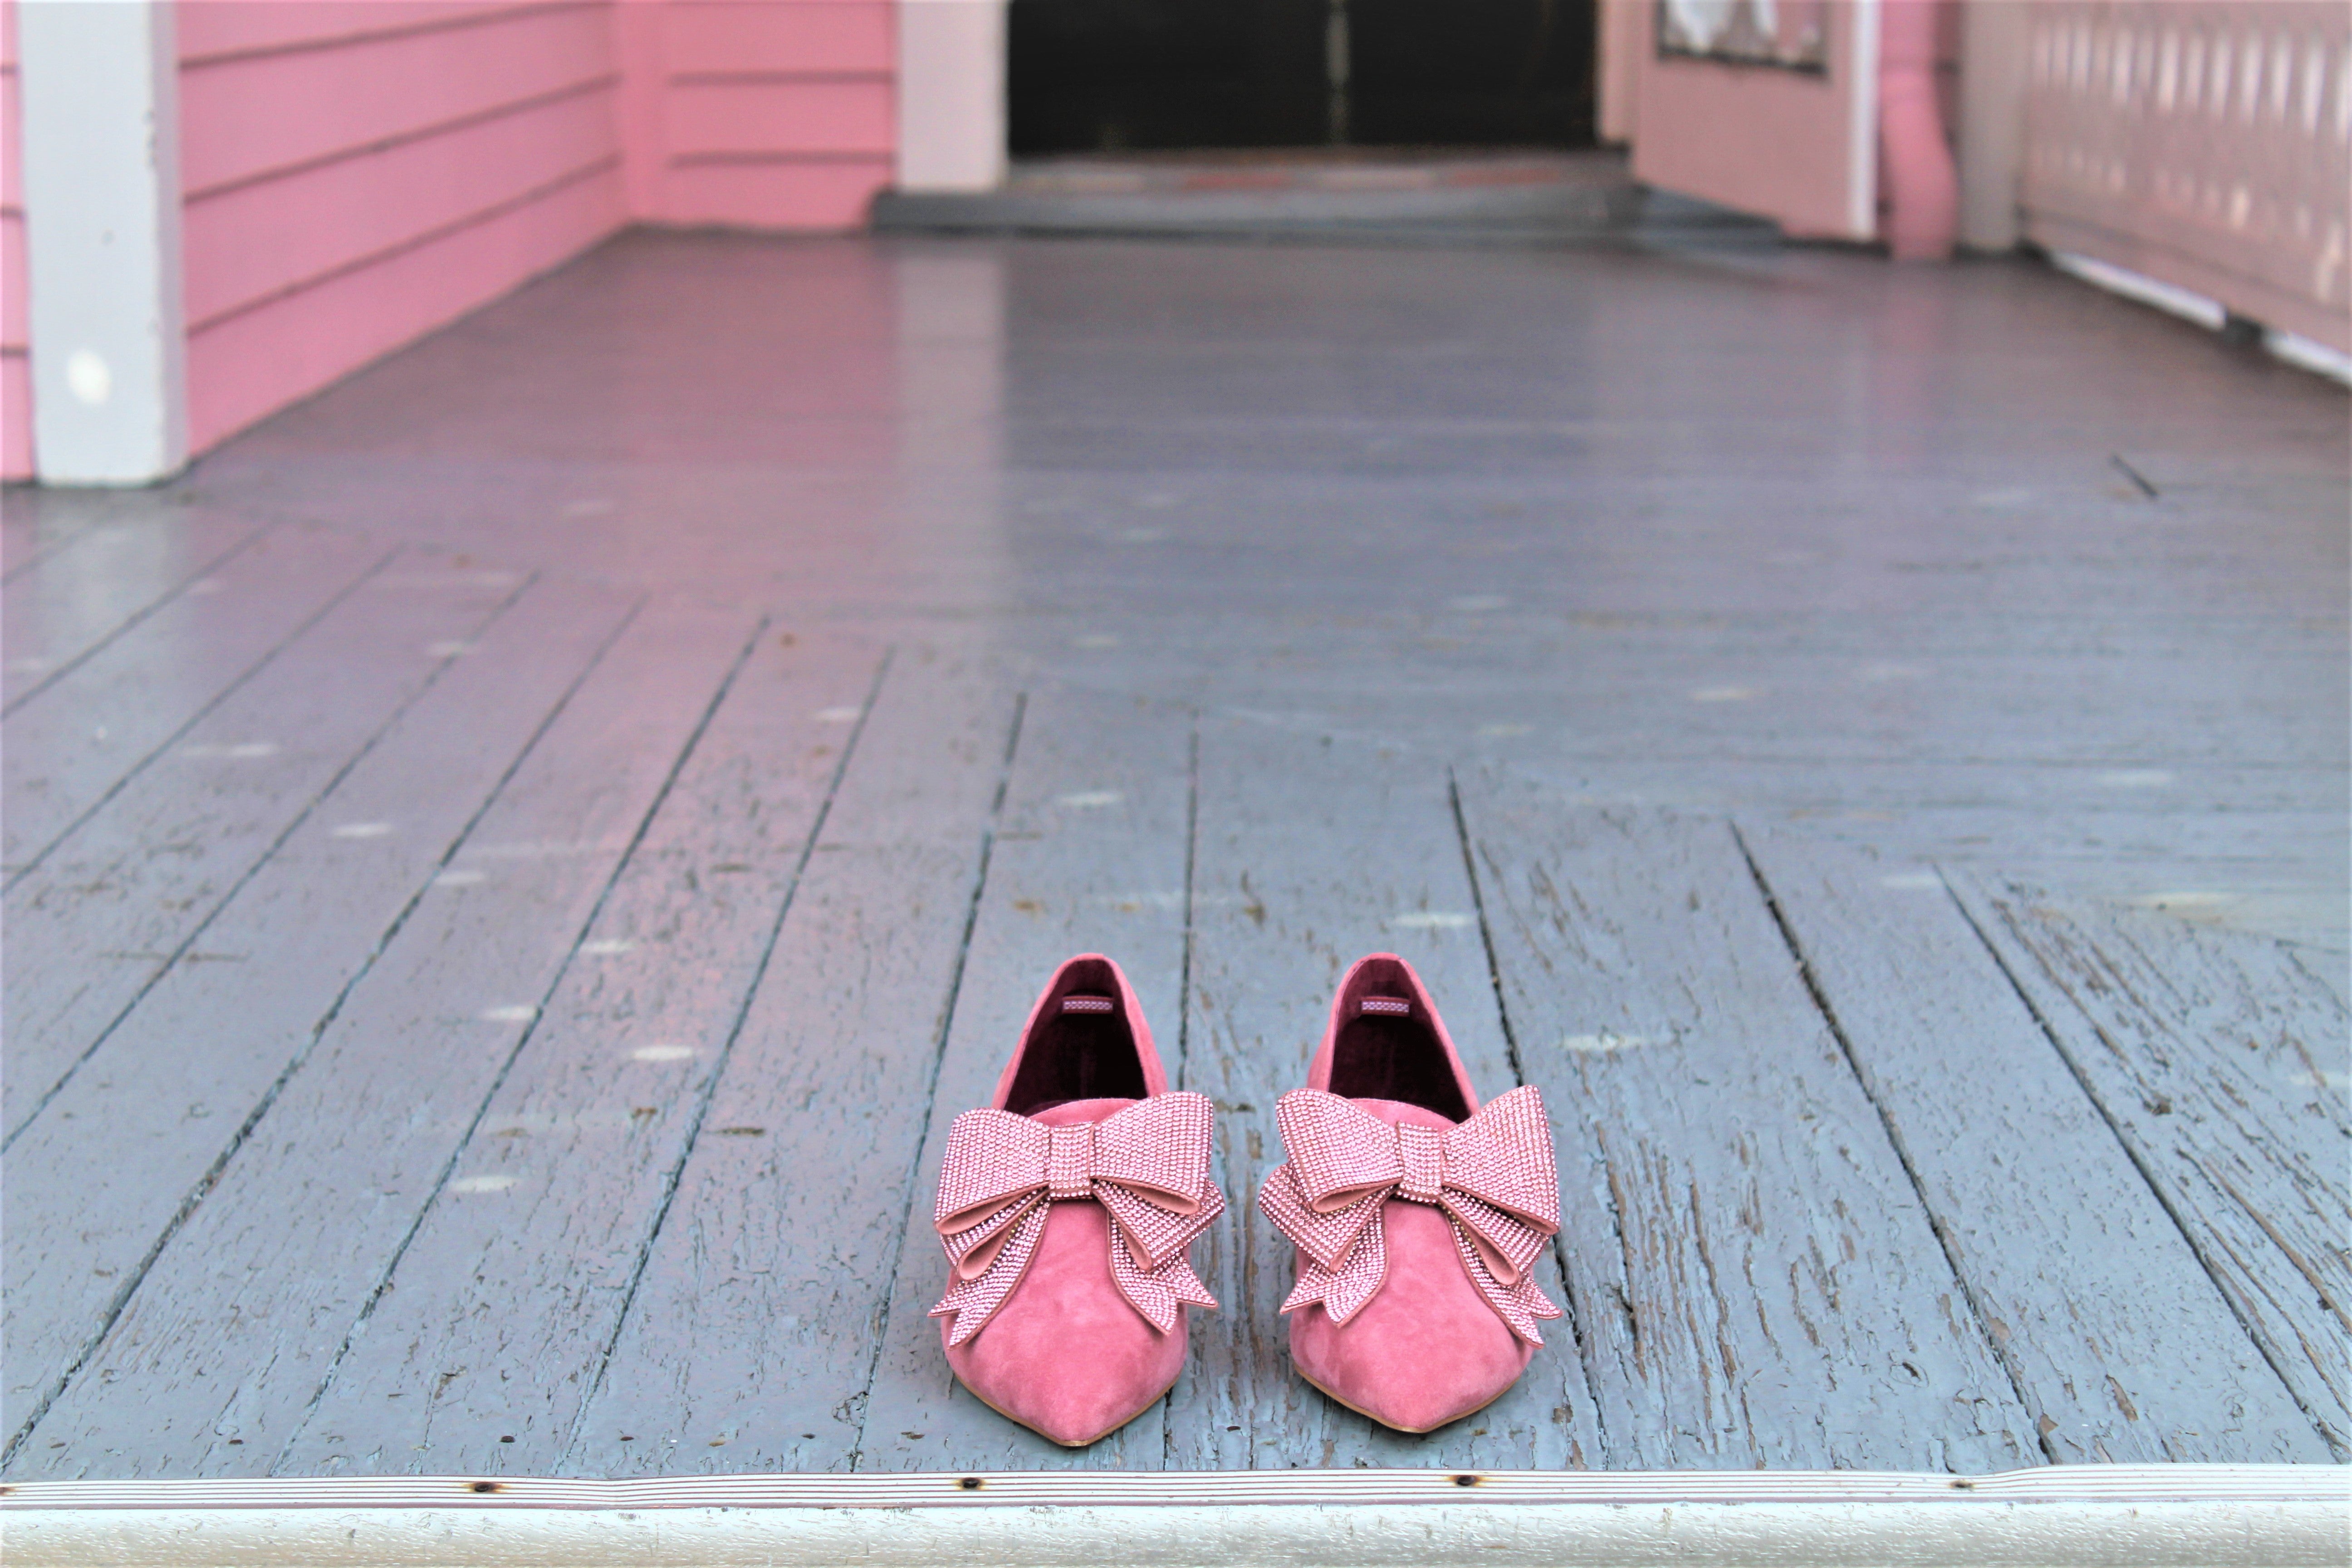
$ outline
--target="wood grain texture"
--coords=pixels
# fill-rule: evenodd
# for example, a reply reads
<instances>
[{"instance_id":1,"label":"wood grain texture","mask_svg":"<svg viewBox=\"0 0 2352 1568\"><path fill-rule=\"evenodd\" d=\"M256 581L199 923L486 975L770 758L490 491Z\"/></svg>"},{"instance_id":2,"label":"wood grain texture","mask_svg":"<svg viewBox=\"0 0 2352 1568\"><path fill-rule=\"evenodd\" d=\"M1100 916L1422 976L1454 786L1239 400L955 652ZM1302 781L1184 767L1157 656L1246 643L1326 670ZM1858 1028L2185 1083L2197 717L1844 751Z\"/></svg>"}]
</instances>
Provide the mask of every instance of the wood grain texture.
<instances>
[{"instance_id":1,"label":"wood grain texture","mask_svg":"<svg viewBox=\"0 0 2352 1568\"><path fill-rule=\"evenodd\" d=\"M1874 1112L1807 992L1727 823L1574 807L1492 779L1464 779L1465 804L1505 1001L1528 1079L1544 1087L1563 1136L1564 1248L1611 1468L1786 1467L1989 1471L2036 1461L2034 1433Z\"/></svg>"},{"instance_id":2,"label":"wood grain texture","mask_svg":"<svg viewBox=\"0 0 2352 1568\"><path fill-rule=\"evenodd\" d=\"M2329 1452L2231 1313L2214 1283L1936 875L1790 835L1743 831L1743 842L1869 1096L1894 1140L2050 1457L2061 1462L2325 1463Z\"/></svg>"},{"instance_id":3,"label":"wood grain texture","mask_svg":"<svg viewBox=\"0 0 2352 1568\"><path fill-rule=\"evenodd\" d=\"M2340 1460L2352 1455L2352 1194L2347 1194L2347 1016L2342 992L2315 975L2291 947L2254 935L2201 927L2173 914L2092 904L1988 879L1955 877L1955 887L1974 922L2267 1359Z\"/></svg>"},{"instance_id":4,"label":"wood grain texture","mask_svg":"<svg viewBox=\"0 0 2352 1568\"><path fill-rule=\"evenodd\" d=\"M1225 1310L1202 1317L1192 1360L1171 1401L1166 1462L1177 1468L1405 1466L1574 1468L1598 1462L1599 1435L1576 1344L1580 1327L1573 1316L1545 1326L1546 1342L1513 1391L1475 1415L1421 1437L1393 1432L1328 1400L1297 1375L1278 1308L1295 1282L1295 1248L1255 1208L1256 1190L1284 1157L1274 1112L1280 1094L1301 1086L1326 1026L1332 994L1349 965L1370 952L1396 952L1412 963L1437 1002L1478 1095L1489 1100L1517 1083L1479 929L1475 900L1442 770L1425 760L1334 744L1320 736L1270 733L1254 724L1202 721L1189 1041L1181 1084L1218 1101L1220 1173L1233 1208L1194 1255L1202 1277ZM1563 1306L1553 1266L1538 1262L1538 1286ZM1554 1101L1556 1137L1568 1130Z\"/></svg>"},{"instance_id":5,"label":"wood grain texture","mask_svg":"<svg viewBox=\"0 0 2352 1568\"><path fill-rule=\"evenodd\" d=\"M562 1460L631 1297L658 1222L729 1052L873 685L880 651L864 641L770 633L733 683L480 1121L403 1255L383 1298L276 1466L288 1473L550 1473ZM709 1131L719 1140L770 1135L730 1123Z\"/></svg>"},{"instance_id":6,"label":"wood grain texture","mask_svg":"<svg viewBox=\"0 0 2352 1568\"><path fill-rule=\"evenodd\" d=\"M210 575L218 591L176 597L8 715L0 769L9 810L0 827L6 872L12 879L37 860L116 786L149 761L186 725L257 671L302 630L389 559L384 546L322 530L279 527L245 549Z\"/></svg>"},{"instance_id":7,"label":"wood grain texture","mask_svg":"<svg viewBox=\"0 0 2352 1568\"><path fill-rule=\"evenodd\" d=\"M908 1222L895 1250L893 1289L854 1463L859 1471L1087 1468L1156 1468L1163 1462L1163 1402L1087 1450L1066 1450L984 1406L951 1375L941 1350L940 1321L927 1316L946 1285L946 1260L929 1221L948 1130L958 1114L988 1102L1040 991L1058 964L1079 952L1103 952L1120 964L1135 989L1172 1085L1181 1070L1192 724L1190 711L1126 697L1053 689L1031 693L931 1100ZM1193 1325L1215 1313L1192 1312Z\"/></svg>"},{"instance_id":8,"label":"wood grain texture","mask_svg":"<svg viewBox=\"0 0 2352 1568\"><path fill-rule=\"evenodd\" d=\"M661 1231L564 1471L595 1475L850 1468L898 1254L915 1199L915 1167L978 876L1017 713L1016 691L997 668L950 646L900 646L834 803Z\"/></svg>"},{"instance_id":9,"label":"wood grain texture","mask_svg":"<svg viewBox=\"0 0 2352 1568\"><path fill-rule=\"evenodd\" d=\"M29 569L11 576L0 592L0 648L5 648L5 664L0 667L0 701L10 710L161 604L194 586L203 593L205 574L264 530L252 521L201 514L177 528L87 529L42 556Z\"/></svg>"},{"instance_id":10,"label":"wood grain texture","mask_svg":"<svg viewBox=\"0 0 2352 1568\"><path fill-rule=\"evenodd\" d=\"M631 608L629 600L606 591L542 584L394 728L310 820L283 844L207 932L215 961L176 964L6 1152L9 1225L0 1231L0 1266L5 1268L5 1393L14 1441L85 1355L140 1279L151 1252L245 1134L242 1128L333 1019L353 984L376 963L378 945L414 907ZM396 831L372 838L336 837L331 826L343 820L394 823Z\"/></svg>"},{"instance_id":11,"label":"wood grain texture","mask_svg":"<svg viewBox=\"0 0 2352 1568\"><path fill-rule=\"evenodd\" d=\"M8 1069L0 1086L0 1120L12 1138L40 1102L171 964L194 952L206 925L288 833L320 805L346 772L515 598L516 574L451 569L446 563L414 552L337 605L287 651L191 726L6 893L5 904L10 973L4 998ZM383 836L394 826L336 816L328 831L350 839Z\"/></svg>"},{"instance_id":12,"label":"wood grain texture","mask_svg":"<svg viewBox=\"0 0 2352 1568\"><path fill-rule=\"evenodd\" d=\"M229 1475L267 1472L358 1333L423 1214L446 1191L458 1203L499 1197L466 1189L457 1157L518 1052L528 1043L578 946L757 626L742 612L656 605L629 625L466 837L446 871L395 931L231 1161L150 1268L104 1342L42 1421L28 1451L41 1474L73 1475L93 1462L118 1399L134 1399L155 1453L179 1473ZM280 1281L266 1293L250 1289L260 1276Z\"/></svg>"}]
</instances>

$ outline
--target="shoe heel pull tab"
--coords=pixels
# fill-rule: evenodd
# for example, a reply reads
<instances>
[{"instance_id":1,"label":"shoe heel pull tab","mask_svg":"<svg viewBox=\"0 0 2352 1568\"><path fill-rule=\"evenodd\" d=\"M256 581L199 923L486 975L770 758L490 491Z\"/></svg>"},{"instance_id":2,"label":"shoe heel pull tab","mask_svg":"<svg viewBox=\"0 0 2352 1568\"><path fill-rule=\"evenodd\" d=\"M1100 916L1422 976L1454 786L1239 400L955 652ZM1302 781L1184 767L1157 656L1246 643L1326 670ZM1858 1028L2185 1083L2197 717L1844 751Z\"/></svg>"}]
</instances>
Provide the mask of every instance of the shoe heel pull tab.
<instances>
[{"instance_id":1,"label":"shoe heel pull tab","mask_svg":"<svg viewBox=\"0 0 2352 1568\"><path fill-rule=\"evenodd\" d=\"M1116 1011L1116 1000L1108 995L1084 994L1070 994L1063 998L1061 1011L1065 1014L1086 1014L1107 1015Z\"/></svg>"},{"instance_id":2,"label":"shoe heel pull tab","mask_svg":"<svg viewBox=\"0 0 2352 1568\"><path fill-rule=\"evenodd\" d=\"M1360 1010L1362 1015L1402 1016L1410 1016L1413 1007L1408 998L1368 995L1360 999Z\"/></svg>"}]
</instances>

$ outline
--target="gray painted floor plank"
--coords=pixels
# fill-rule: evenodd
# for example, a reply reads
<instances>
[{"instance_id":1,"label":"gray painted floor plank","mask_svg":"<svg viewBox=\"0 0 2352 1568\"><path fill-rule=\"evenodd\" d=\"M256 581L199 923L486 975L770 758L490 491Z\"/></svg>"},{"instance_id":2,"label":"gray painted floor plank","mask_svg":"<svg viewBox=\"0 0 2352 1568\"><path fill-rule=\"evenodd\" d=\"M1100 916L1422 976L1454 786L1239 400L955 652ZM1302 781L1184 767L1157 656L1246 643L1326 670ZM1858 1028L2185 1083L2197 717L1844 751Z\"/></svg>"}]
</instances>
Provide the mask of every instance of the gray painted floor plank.
<instances>
[{"instance_id":1,"label":"gray painted floor plank","mask_svg":"<svg viewBox=\"0 0 2352 1568\"><path fill-rule=\"evenodd\" d=\"M578 942L757 625L740 612L656 605L633 620L551 726L356 986L244 1144L153 1263L109 1334L21 1449L45 1475L83 1474L121 1424L114 1402L133 1400L155 1455L180 1474L239 1475L268 1471L336 1367L428 1205L447 1187L456 1202L472 1198L454 1167L469 1133L572 958Z\"/></svg>"},{"instance_id":2,"label":"gray painted floor plank","mask_svg":"<svg viewBox=\"0 0 2352 1568\"><path fill-rule=\"evenodd\" d=\"M7 1279L5 1394L14 1440L84 1357L140 1278L149 1256L216 1163L238 1144L243 1125L333 1018L341 997L374 961L378 944L444 870L449 856L631 609L626 600L608 591L541 584L406 715L331 797L331 813L317 814L279 849L207 933L225 961L177 964L17 1140L5 1161L10 1219L0 1238ZM344 820L394 823L395 832L366 838L338 837L331 829ZM45 1438L10 1461L19 1467L60 1439Z\"/></svg>"},{"instance_id":3,"label":"gray painted floor plank","mask_svg":"<svg viewBox=\"0 0 2352 1568\"><path fill-rule=\"evenodd\" d=\"M1202 1276L1226 1309L1202 1317L1192 1360L1170 1405L1169 1465L1181 1468L1262 1468L1338 1466L1559 1467L1594 1463L1599 1443L1572 1318L1546 1325L1544 1344L1514 1390L1475 1415L1421 1437L1393 1432L1330 1401L1297 1375L1278 1307L1295 1282L1295 1248L1255 1208L1256 1190L1284 1157L1274 1114L1279 1095L1301 1086L1326 1025L1333 991L1348 967L1368 952L1396 952L1413 964L1435 999L1482 1100L1517 1085L1475 913L1475 902L1443 769L1243 726L1204 721L1201 746L1189 1045L1182 1084L1219 1102L1221 1172L1232 1209L1197 1254ZM1553 1266L1538 1264L1538 1286L1563 1306ZM1556 1131L1570 1148L1561 1104L1552 1103Z\"/></svg>"},{"instance_id":4,"label":"gray painted floor plank","mask_svg":"<svg viewBox=\"0 0 2352 1568\"><path fill-rule=\"evenodd\" d=\"M131 490L74 488L56 489L14 485L0 492L0 582L14 580L92 529L109 526L171 526L185 515L186 501L180 496L150 489Z\"/></svg>"},{"instance_id":5,"label":"gray painted floor plank","mask_svg":"<svg viewBox=\"0 0 2352 1568\"><path fill-rule=\"evenodd\" d=\"M1016 694L1000 671L953 648L900 645L885 679L694 1148L564 1471L614 1476L850 1468L901 1239L919 1205L914 1170L985 844L1016 722Z\"/></svg>"},{"instance_id":6,"label":"gray painted floor plank","mask_svg":"<svg viewBox=\"0 0 2352 1568\"><path fill-rule=\"evenodd\" d=\"M1990 879L1956 877L1955 885L1974 922L2269 1361L2339 1458L2352 1458L2352 1195L2347 1175L2352 1117L2346 1092L2352 1047L2343 994L2314 975L2291 948L2256 935L2200 927L2173 913L2100 908Z\"/></svg>"},{"instance_id":7,"label":"gray painted floor plank","mask_svg":"<svg viewBox=\"0 0 2352 1568\"><path fill-rule=\"evenodd\" d=\"M280 527L245 548L210 574L219 592L177 597L14 710L3 728L7 815L0 832L9 875L21 874L114 787L211 704L257 670L310 623L387 560L387 547L336 531Z\"/></svg>"},{"instance_id":8,"label":"gray painted floor plank","mask_svg":"<svg viewBox=\"0 0 2352 1568\"><path fill-rule=\"evenodd\" d=\"M18 575L36 566L45 557L64 546L80 528L61 521L47 525L25 516L20 508L0 504L0 582Z\"/></svg>"},{"instance_id":9,"label":"gray painted floor plank","mask_svg":"<svg viewBox=\"0 0 2352 1568\"><path fill-rule=\"evenodd\" d=\"M1192 724L1190 712L1119 697L1053 690L1031 691L929 1110L910 1221L899 1244L883 1342L865 1407L856 1467L859 1471L1159 1468L1163 1460L1163 1402L1087 1450L1066 1450L984 1406L951 1376L940 1346L940 1321L927 1316L946 1285L946 1259L929 1220L948 1128L961 1111L987 1104L1039 991L1058 964L1079 952L1104 952L1129 973L1172 1085L1181 1068ZM1196 1339L1205 1313L1190 1313Z\"/></svg>"},{"instance_id":10,"label":"gray painted floor plank","mask_svg":"<svg viewBox=\"0 0 2352 1568\"><path fill-rule=\"evenodd\" d=\"M436 1195L379 1303L276 1467L286 1473L549 1473L561 1463L621 1320L657 1222L726 1056L876 678L879 650L865 640L770 635L735 680L458 1159L456 1180ZM772 1134L724 1123L709 1130L719 1140Z\"/></svg>"},{"instance_id":11,"label":"gray painted floor plank","mask_svg":"<svg viewBox=\"0 0 2352 1568\"><path fill-rule=\"evenodd\" d=\"M5 916L10 974L5 995L8 1072L0 1086L0 1120L12 1138L36 1107L192 941L253 870L400 715L514 598L516 588L503 574L495 584L414 552L337 605L286 652L205 715L5 894ZM349 838L389 831L392 825L338 819L330 831Z\"/></svg>"},{"instance_id":12,"label":"gray painted floor plank","mask_svg":"<svg viewBox=\"0 0 2352 1568\"><path fill-rule=\"evenodd\" d=\"M1969 1305L1886 1135L1807 992L1727 824L1721 821L1571 808L1504 781L1464 779L1465 808L1507 1006L1528 1079L1543 1086L1563 1130L1564 1247L1612 1468L1769 1467L1995 1470L2038 1460L2032 1426Z\"/></svg>"},{"instance_id":13,"label":"gray painted floor plank","mask_svg":"<svg viewBox=\"0 0 2352 1568\"><path fill-rule=\"evenodd\" d=\"M11 709L161 604L183 593L215 592L206 574L261 533L265 526L251 520L200 513L178 528L121 528L88 530L8 578L0 592L0 708Z\"/></svg>"},{"instance_id":14,"label":"gray painted floor plank","mask_svg":"<svg viewBox=\"0 0 2352 1568\"><path fill-rule=\"evenodd\" d=\"M1752 830L1742 836L1867 1090L1888 1126L2050 1457L2062 1462L2325 1463L2329 1452L2236 1320L2202 1266L1933 871L1895 867L1838 847Z\"/></svg>"}]
</instances>

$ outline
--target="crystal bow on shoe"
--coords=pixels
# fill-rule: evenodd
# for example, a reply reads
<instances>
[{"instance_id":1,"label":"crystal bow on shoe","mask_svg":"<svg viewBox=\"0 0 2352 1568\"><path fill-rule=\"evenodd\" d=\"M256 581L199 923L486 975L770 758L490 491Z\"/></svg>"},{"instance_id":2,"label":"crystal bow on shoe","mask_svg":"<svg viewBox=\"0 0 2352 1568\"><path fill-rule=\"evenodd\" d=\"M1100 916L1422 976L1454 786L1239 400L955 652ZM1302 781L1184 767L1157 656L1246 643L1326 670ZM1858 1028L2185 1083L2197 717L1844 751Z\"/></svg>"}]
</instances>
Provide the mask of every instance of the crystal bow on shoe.
<instances>
[{"instance_id":1,"label":"crystal bow on shoe","mask_svg":"<svg viewBox=\"0 0 2352 1568\"><path fill-rule=\"evenodd\" d=\"M1181 1302L1214 1309L1216 1301L1190 1267L1185 1249L1223 1212L1223 1197L1209 1173L1213 1103L1198 1093L1178 1092L1145 1099L1096 1123L1052 1126L1004 1110L977 1110L960 1114L951 1128L943 1163L934 1223L951 1263L950 1286L929 1316L954 1315L949 1343L959 1346L976 1334L1011 1295L1035 1255L1053 1201L1088 1200L1100 1204L1109 1217L1110 1269L1118 1287L1135 1310L1162 1333L1172 1331Z\"/></svg>"},{"instance_id":2,"label":"crystal bow on shoe","mask_svg":"<svg viewBox=\"0 0 2352 1568\"><path fill-rule=\"evenodd\" d=\"M1563 1315L1533 1284L1529 1269L1559 1226L1558 1180L1548 1121L1538 1089L1528 1085L1502 1095L1457 1126L1443 1129L1387 1123L1347 1099L1314 1089L1291 1090L1277 1104L1277 1121L1289 1163L1276 1169L1258 1194L1261 1209L1304 1253L1296 1287L1280 1309L1284 1314L1319 1301L1334 1323L1344 1324L1380 1291L1388 1272L1382 1207L1391 1197L1438 1207L1450 1218L1464 1268L1475 1287L1514 1333L1533 1345L1543 1342L1536 1321Z\"/></svg>"}]
</instances>

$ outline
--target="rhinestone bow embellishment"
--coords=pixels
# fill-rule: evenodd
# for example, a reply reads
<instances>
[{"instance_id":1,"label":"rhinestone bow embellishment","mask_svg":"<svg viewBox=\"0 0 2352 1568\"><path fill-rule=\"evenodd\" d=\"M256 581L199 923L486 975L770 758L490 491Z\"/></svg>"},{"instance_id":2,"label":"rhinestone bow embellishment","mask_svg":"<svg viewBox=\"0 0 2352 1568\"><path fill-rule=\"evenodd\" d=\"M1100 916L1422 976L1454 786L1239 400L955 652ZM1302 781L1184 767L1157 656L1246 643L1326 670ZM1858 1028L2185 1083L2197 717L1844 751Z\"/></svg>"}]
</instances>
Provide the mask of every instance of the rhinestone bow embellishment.
<instances>
[{"instance_id":1,"label":"rhinestone bow embellishment","mask_svg":"<svg viewBox=\"0 0 2352 1568\"><path fill-rule=\"evenodd\" d=\"M952 1317L949 1345L961 1345L977 1334L1014 1290L1035 1255L1053 1201L1089 1200L1100 1204L1108 1215L1110 1273L1128 1302L1160 1332L1172 1331L1181 1302L1214 1309L1216 1301L1190 1267L1185 1249L1223 1213L1225 1201L1209 1173L1213 1103L1199 1093L1179 1092L1146 1099L1097 1123L1054 1127L996 1109L964 1111L950 1126L934 1220L951 1264L949 1288L929 1315Z\"/></svg>"},{"instance_id":2,"label":"rhinestone bow embellishment","mask_svg":"<svg viewBox=\"0 0 2352 1568\"><path fill-rule=\"evenodd\" d=\"M1537 1321L1563 1314L1536 1289L1528 1271L1559 1225L1558 1181L1549 1125L1538 1089L1527 1085L1498 1097L1461 1124L1448 1129L1390 1125L1344 1098L1311 1089L1290 1091L1277 1102L1277 1121L1288 1162L1276 1170L1258 1194L1261 1209L1304 1253L1296 1287L1280 1309L1284 1314L1319 1301L1334 1323L1344 1324L1380 1291L1387 1273L1382 1205L1391 1197L1438 1207L1449 1218L1464 1268L1473 1284L1517 1337L1541 1345Z\"/></svg>"}]
</instances>

